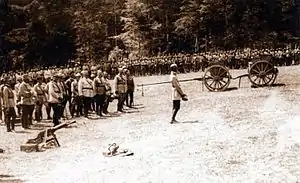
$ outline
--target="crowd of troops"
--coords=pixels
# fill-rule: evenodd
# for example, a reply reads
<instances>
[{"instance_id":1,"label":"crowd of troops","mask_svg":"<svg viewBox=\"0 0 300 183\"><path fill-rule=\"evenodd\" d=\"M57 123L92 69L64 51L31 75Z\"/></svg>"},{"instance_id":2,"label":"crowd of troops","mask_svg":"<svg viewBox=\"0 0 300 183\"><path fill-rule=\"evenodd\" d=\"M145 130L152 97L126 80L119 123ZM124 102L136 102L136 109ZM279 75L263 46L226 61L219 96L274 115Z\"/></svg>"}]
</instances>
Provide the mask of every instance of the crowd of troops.
<instances>
[{"instance_id":1,"label":"crowd of troops","mask_svg":"<svg viewBox=\"0 0 300 183\"><path fill-rule=\"evenodd\" d=\"M42 120L42 109L44 105L46 109L47 119L53 119L54 125L60 124L60 118L65 116L64 112L67 105L71 117L82 116L87 117L90 110L94 111L100 116L109 115L108 110L109 103L114 99L118 99L117 111L122 113L125 101L128 107L132 107L133 101L134 83L133 76L164 75L170 73L170 65L175 63L178 67L180 73L204 71L209 66L218 63L233 69L247 68L249 62L261 59L267 59L277 66L299 64L300 49L295 49L284 48L280 49L241 49L226 51L207 52L196 54L187 54L169 55L146 58L141 58L133 60L125 59L104 62L96 66L74 66L67 68L51 68L43 70L32 70L27 73L10 73L2 76L0 88L0 118L4 112L4 119L7 125L7 130L10 131L14 130L14 123L16 116L20 116L23 128L27 129L32 123L33 116L36 121ZM109 81L109 80L114 79L114 92ZM53 111L53 116L50 116L51 110Z\"/></svg>"},{"instance_id":2,"label":"crowd of troops","mask_svg":"<svg viewBox=\"0 0 300 183\"><path fill-rule=\"evenodd\" d=\"M248 62L252 62L261 59L265 59L272 62L276 66L289 66L295 64L299 64L300 53L299 49L282 48L280 49L241 49L226 51L219 50L214 52L205 52L197 54L186 54L168 55L146 58L141 58L133 60L125 59L121 61L110 64L105 64L104 69L110 70L110 73L115 73L116 69L116 65L120 64L124 64L128 65L128 69L136 76L161 75L165 75L170 73L170 65L174 63L178 65L178 71L181 73L204 71L207 67L213 64L221 64L231 69L246 69L248 66Z\"/></svg>"},{"instance_id":3,"label":"crowd of troops","mask_svg":"<svg viewBox=\"0 0 300 183\"><path fill-rule=\"evenodd\" d=\"M108 73L100 69L96 66L90 67L86 67L81 71L72 69L45 71L20 75L14 77L7 75L1 79L0 91L1 97L0 105L1 119L4 115L4 119L8 132L13 132L15 129L15 120L19 116L23 128L28 129L33 125L33 121L40 122L43 118L43 105L45 108L46 114L45 118L53 120L54 125L60 124L61 118L71 118L83 116L87 118L91 110L99 116L110 116L108 109L109 103L116 99L118 100L117 109L117 113L124 113L124 104L129 108L133 108L133 95L135 87L134 80L129 70L125 67L119 68L112 84L109 82Z\"/></svg>"}]
</instances>

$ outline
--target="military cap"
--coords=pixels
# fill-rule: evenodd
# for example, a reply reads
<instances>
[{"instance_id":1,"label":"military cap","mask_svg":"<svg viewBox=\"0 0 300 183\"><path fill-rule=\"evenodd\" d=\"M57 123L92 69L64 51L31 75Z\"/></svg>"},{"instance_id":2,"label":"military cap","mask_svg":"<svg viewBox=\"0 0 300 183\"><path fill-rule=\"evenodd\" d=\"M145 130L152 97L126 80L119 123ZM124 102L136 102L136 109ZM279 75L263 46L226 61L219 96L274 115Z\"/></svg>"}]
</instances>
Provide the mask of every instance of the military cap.
<instances>
[{"instance_id":1,"label":"military cap","mask_svg":"<svg viewBox=\"0 0 300 183\"><path fill-rule=\"evenodd\" d=\"M29 75L27 74L23 74L22 78L24 79L25 78L29 78Z\"/></svg>"},{"instance_id":2,"label":"military cap","mask_svg":"<svg viewBox=\"0 0 300 183\"><path fill-rule=\"evenodd\" d=\"M83 70L89 70L89 67L85 65L84 67L83 65Z\"/></svg>"},{"instance_id":3,"label":"military cap","mask_svg":"<svg viewBox=\"0 0 300 183\"><path fill-rule=\"evenodd\" d=\"M16 75L16 79L17 81L21 81L22 79L22 77L20 75Z\"/></svg>"},{"instance_id":4,"label":"military cap","mask_svg":"<svg viewBox=\"0 0 300 183\"><path fill-rule=\"evenodd\" d=\"M65 77L65 74L61 72L59 72L58 75L58 77L63 78Z\"/></svg>"},{"instance_id":5,"label":"military cap","mask_svg":"<svg viewBox=\"0 0 300 183\"><path fill-rule=\"evenodd\" d=\"M87 76L88 75L88 71L87 70L83 70L81 73L82 75Z\"/></svg>"},{"instance_id":6,"label":"military cap","mask_svg":"<svg viewBox=\"0 0 300 183\"><path fill-rule=\"evenodd\" d=\"M123 68L118 68L119 73L120 72L123 71Z\"/></svg>"},{"instance_id":7,"label":"military cap","mask_svg":"<svg viewBox=\"0 0 300 183\"><path fill-rule=\"evenodd\" d=\"M103 73L102 70L97 70L97 74L99 74Z\"/></svg>"},{"instance_id":8,"label":"military cap","mask_svg":"<svg viewBox=\"0 0 300 183\"><path fill-rule=\"evenodd\" d=\"M75 77L81 77L81 75L82 74L79 73L75 74Z\"/></svg>"},{"instance_id":9,"label":"military cap","mask_svg":"<svg viewBox=\"0 0 300 183\"><path fill-rule=\"evenodd\" d=\"M11 77L7 75L5 76L4 76L3 80L5 81L3 82L8 82L11 78Z\"/></svg>"},{"instance_id":10,"label":"military cap","mask_svg":"<svg viewBox=\"0 0 300 183\"><path fill-rule=\"evenodd\" d=\"M173 63L175 64L171 64L170 68L177 67L177 64Z\"/></svg>"},{"instance_id":11,"label":"military cap","mask_svg":"<svg viewBox=\"0 0 300 183\"><path fill-rule=\"evenodd\" d=\"M57 72L51 72L51 76L54 78L55 78L59 77L59 73Z\"/></svg>"},{"instance_id":12,"label":"military cap","mask_svg":"<svg viewBox=\"0 0 300 183\"><path fill-rule=\"evenodd\" d=\"M91 71L96 71L97 69L97 67L96 66L92 66L91 69Z\"/></svg>"}]
</instances>

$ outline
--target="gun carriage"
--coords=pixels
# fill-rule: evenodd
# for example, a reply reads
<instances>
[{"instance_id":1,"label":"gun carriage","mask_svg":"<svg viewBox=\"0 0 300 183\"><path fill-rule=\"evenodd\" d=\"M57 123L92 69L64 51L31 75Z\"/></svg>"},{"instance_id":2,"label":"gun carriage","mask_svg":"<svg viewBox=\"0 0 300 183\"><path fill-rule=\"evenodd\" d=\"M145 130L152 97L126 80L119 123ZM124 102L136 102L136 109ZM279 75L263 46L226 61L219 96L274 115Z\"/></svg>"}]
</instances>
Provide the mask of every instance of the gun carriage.
<instances>
[{"instance_id":1,"label":"gun carriage","mask_svg":"<svg viewBox=\"0 0 300 183\"><path fill-rule=\"evenodd\" d=\"M246 74L235 77L232 77L230 73L228 68L220 64L214 64L208 67L204 73L203 82L206 88L210 91L222 91L226 90L229 86L231 80L239 79L239 86L240 88L241 79L247 76L249 80L254 87L260 87L269 86L273 84L274 84L278 74L278 70L271 62L264 60L260 60L253 62L249 62L248 73Z\"/></svg>"},{"instance_id":2,"label":"gun carriage","mask_svg":"<svg viewBox=\"0 0 300 183\"><path fill-rule=\"evenodd\" d=\"M204 72L204 76L200 78L197 78L181 80L178 82L184 82L191 81L195 80L202 81L202 83L208 90L212 92L216 92L225 91L229 87L231 80L239 79L239 88L240 86L242 78L247 77L252 85L252 86L257 87L262 87L269 86L273 85L276 79L278 74L278 70L271 61L263 60L258 60L253 62L249 62L248 67L248 73L234 77L232 77L228 69L223 62L216 62L210 63ZM143 94L143 87L146 86L153 85L171 83L169 82L160 82L158 83L145 84L137 85L142 87L142 96Z\"/></svg>"}]
</instances>

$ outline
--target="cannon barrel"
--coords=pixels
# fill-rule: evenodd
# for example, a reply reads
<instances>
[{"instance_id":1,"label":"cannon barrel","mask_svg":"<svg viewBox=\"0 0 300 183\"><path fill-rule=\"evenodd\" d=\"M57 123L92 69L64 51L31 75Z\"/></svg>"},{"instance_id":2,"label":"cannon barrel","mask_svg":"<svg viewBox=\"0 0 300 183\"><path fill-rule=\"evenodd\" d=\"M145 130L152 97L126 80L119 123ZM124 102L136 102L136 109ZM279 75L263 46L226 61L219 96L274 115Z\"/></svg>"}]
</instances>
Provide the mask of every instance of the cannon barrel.
<instances>
[{"instance_id":1,"label":"cannon barrel","mask_svg":"<svg viewBox=\"0 0 300 183\"><path fill-rule=\"evenodd\" d=\"M163 82L152 83L146 84L140 84L136 85L139 87L144 86L156 85L165 84L171 83L171 81L165 81ZM202 78L193 78L191 79L179 80L179 82L185 82L197 80L197 81L201 81L204 79Z\"/></svg>"},{"instance_id":2,"label":"cannon barrel","mask_svg":"<svg viewBox=\"0 0 300 183\"><path fill-rule=\"evenodd\" d=\"M70 121L72 122L68 122L60 124L51 128L51 129L54 133L55 131L66 127L72 124L76 123L76 121Z\"/></svg>"}]
</instances>

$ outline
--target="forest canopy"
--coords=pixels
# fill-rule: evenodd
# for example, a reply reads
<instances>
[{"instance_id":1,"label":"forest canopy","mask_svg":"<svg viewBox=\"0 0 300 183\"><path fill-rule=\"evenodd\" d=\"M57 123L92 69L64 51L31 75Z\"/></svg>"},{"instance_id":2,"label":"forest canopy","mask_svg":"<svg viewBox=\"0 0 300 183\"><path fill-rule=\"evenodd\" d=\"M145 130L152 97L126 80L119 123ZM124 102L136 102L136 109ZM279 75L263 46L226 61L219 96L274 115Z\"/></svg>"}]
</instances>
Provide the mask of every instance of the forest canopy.
<instances>
[{"instance_id":1,"label":"forest canopy","mask_svg":"<svg viewBox=\"0 0 300 183\"><path fill-rule=\"evenodd\" d=\"M24 69L36 66L46 67L54 65L63 65L68 64L72 61L81 63L88 62L101 62L107 60L112 50L121 50L123 55L132 58L156 55L160 53L192 53L217 49L223 50L248 47L253 48L267 48L282 47L290 43L297 41L296 37L300 36L299 20L300 10L300 0L166 0L47 0L0 0L0 68L5 71L13 69Z\"/></svg>"}]
</instances>

